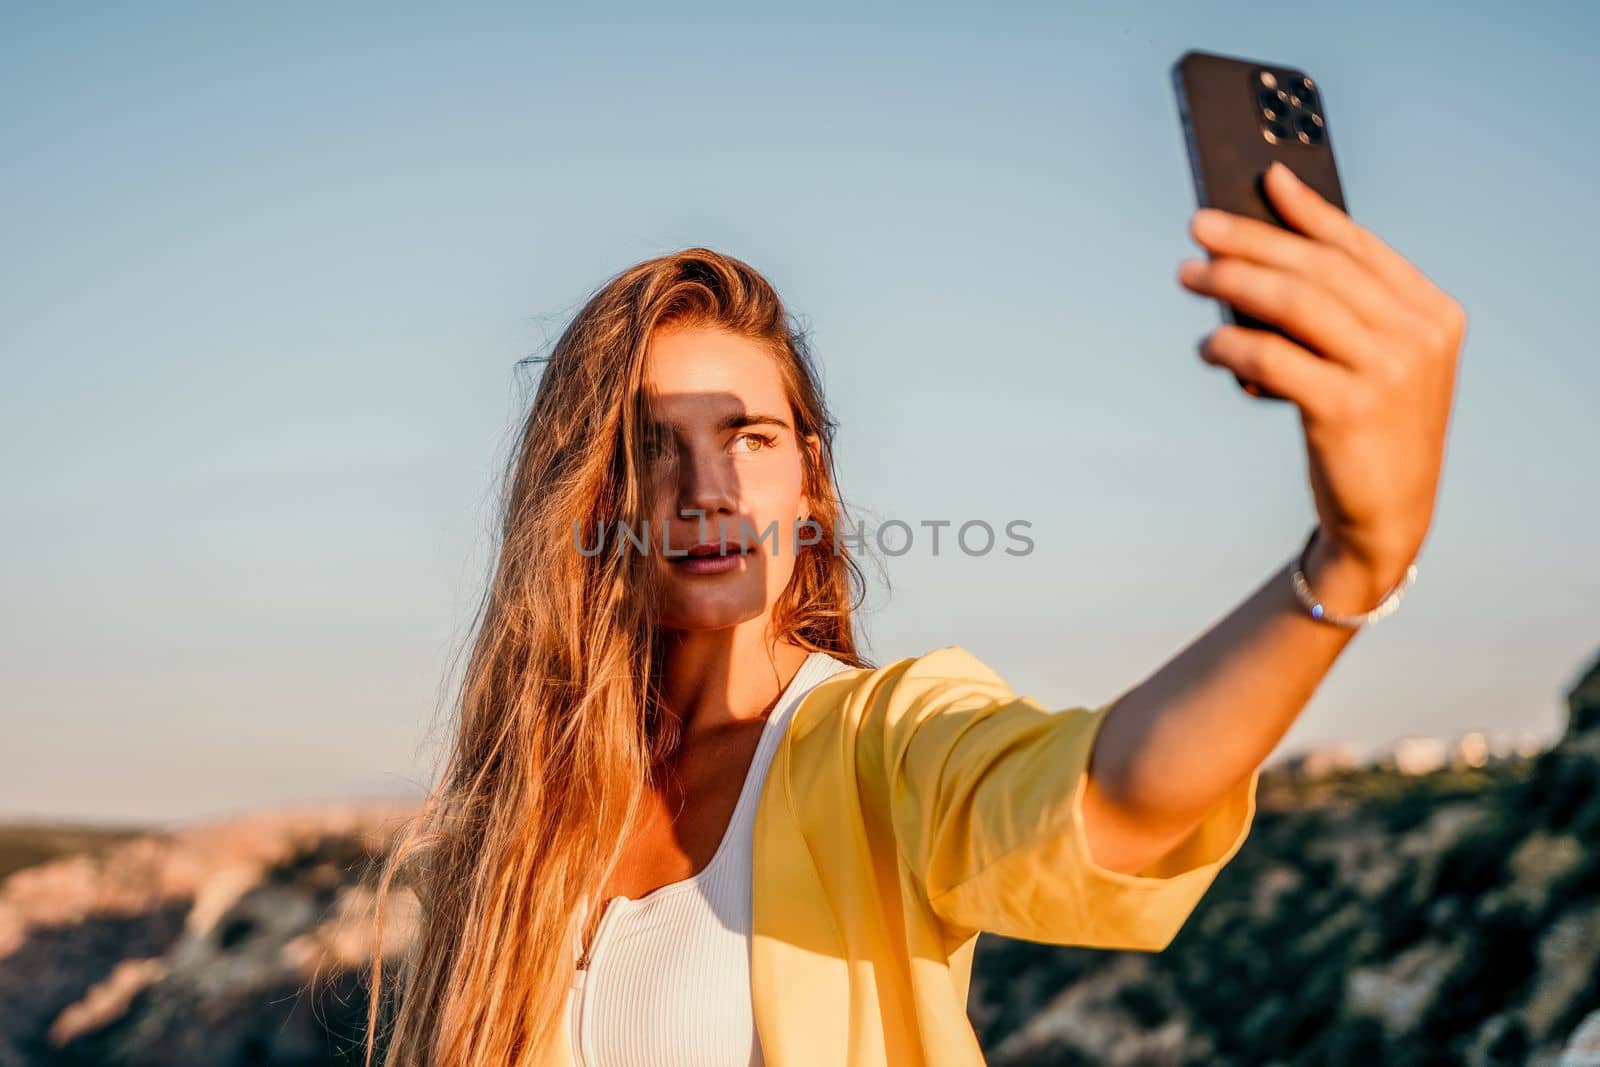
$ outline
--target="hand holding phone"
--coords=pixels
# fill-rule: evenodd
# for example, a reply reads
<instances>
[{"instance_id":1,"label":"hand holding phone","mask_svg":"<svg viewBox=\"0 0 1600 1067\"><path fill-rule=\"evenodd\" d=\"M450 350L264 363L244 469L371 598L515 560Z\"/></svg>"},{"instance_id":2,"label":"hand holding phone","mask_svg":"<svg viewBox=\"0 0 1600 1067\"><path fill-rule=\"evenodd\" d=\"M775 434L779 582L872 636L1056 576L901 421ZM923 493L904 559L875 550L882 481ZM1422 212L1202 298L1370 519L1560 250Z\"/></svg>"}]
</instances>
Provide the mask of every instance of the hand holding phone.
<instances>
[{"instance_id":1,"label":"hand holding phone","mask_svg":"<svg viewBox=\"0 0 1600 1067\"><path fill-rule=\"evenodd\" d=\"M1200 355L1261 395L1290 401L1298 410L1319 534L1305 573L1332 611L1346 614L1368 610L1399 580L1418 553L1432 518L1466 320L1461 305L1377 235L1347 215L1325 140L1318 88L1293 68L1190 54L1178 67L1180 95L1187 103L1196 180L1204 207L1194 214L1190 231L1209 256L1183 261L1178 278L1185 288L1223 303L1230 321L1208 334Z\"/></svg>"},{"instance_id":2,"label":"hand holding phone","mask_svg":"<svg viewBox=\"0 0 1600 1067\"><path fill-rule=\"evenodd\" d=\"M1255 61L1190 50L1173 65L1172 73L1198 205L1215 208L1284 227L1285 223L1266 194L1261 180L1271 163L1280 161L1333 205L1346 209L1331 145L1321 90L1303 71L1288 65ZM1292 336L1280 326L1252 316L1225 302L1222 306L1223 321ZM1268 399L1284 398L1236 374L1238 382L1249 394Z\"/></svg>"}]
</instances>

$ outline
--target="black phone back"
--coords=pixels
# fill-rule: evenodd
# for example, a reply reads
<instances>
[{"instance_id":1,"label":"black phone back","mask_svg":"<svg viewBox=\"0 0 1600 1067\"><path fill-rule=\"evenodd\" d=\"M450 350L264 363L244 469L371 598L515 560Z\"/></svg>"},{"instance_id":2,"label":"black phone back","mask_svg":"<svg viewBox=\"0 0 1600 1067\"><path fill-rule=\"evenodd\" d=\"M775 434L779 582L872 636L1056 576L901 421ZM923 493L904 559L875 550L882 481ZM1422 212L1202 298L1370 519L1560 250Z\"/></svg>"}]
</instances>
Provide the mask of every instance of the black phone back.
<instances>
[{"instance_id":1,"label":"black phone back","mask_svg":"<svg viewBox=\"0 0 1600 1067\"><path fill-rule=\"evenodd\" d=\"M1261 181L1272 161L1280 161L1331 203L1347 211L1336 167L1320 88L1302 71L1290 66L1190 50L1174 64L1172 72L1198 204L1288 227L1269 203ZM1279 328L1224 306L1224 317L1237 325L1283 333ZM1274 396L1241 380L1247 390L1258 396Z\"/></svg>"}]
</instances>

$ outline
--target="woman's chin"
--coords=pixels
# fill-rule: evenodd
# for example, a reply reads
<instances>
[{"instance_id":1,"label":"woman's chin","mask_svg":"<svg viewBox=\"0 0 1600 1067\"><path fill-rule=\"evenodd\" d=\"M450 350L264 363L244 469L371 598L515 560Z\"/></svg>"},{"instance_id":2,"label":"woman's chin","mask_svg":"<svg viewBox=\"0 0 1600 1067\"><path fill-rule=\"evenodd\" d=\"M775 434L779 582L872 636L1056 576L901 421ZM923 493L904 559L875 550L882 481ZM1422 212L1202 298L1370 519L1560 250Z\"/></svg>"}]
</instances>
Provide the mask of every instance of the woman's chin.
<instances>
[{"instance_id":1,"label":"woman's chin","mask_svg":"<svg viewBox=\"0 0 1600 1067\"><path fill-rule=\"evenodd\" d=\"M768 608L761 598L739 598L717 599L701 597L673 598L662 612L661 625L665 628L688 631L703 631L727 629L763 615Z\"/></svg>"}]
</instances>

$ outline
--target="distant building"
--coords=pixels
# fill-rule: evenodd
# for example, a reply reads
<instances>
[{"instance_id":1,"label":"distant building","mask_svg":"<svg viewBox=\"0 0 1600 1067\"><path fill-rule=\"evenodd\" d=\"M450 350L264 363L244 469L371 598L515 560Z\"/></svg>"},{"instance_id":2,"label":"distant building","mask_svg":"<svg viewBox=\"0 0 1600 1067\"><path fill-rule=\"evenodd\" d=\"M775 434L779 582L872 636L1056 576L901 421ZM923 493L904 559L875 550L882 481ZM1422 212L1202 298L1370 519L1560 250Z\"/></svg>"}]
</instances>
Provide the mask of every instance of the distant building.
<instances>
[{"instance_id":1,"label":"distant building","mask_svg":"<svg viewBox=\"0 0 1600 1067\"><path fill-rule=\"evenodd\" d=\"M1451 748L1450 763L1454 768L1481 768L1488 763L1491 754L1489 740L1482 731L1470 731L1460 736Z\"/></svg>"},{"instance_id":2,"label":"distant building","mask_svg":"<svg viewBox=\"0 0 1600 1067\"><path fill-rule=\"evenodd\" d=\"M1288 772L1299 777L1310 778L1320 778L1332 774L1357 768L1361 761L1361 752L1351 743L1336 743L1303 751L1285 759L1283 765Z\"/></svg>"},{"instance_id":3,"label":"distant building","mask_svg":"<svg viewBox=\"0 0 1600 1067\"><path fill-rule=\"evenodd\" d=\"M1486 757L1483 764L1468 762L1466 751L1459 752L1459 765L1474 766L1536 756L1548 746L1537 733L1526 732L1514 734L1506 730L1466 733L1458 742L1458 750L1463 746L1473 746L1478 743L1475 739L1481 737L1486 750Z\"/></svg>"},{"instance_id":4,"label":"distant building","mask_svg":"<svg viewBox=\"0 0 1600 1067\"><path fill-rule=\"evenodd\" d=\"M1504 730L1495 730L1487 734L1490 756L1491 760L1497 761L1509 759L1518 755L1516 737Z\"/></svg>"},{"instance_id":5,"label":"distant building","mask_svg":"<svg viewBox=\"0 0 1600 1067\"><path fill-rule=\"evenodd\" d=\"M1441 769L1446 765L1448 753L1446 744L1440 738L1420 736L1400 738L1394 742L1389 754L1394 767L1401 773L1409 775L1427 774Z\"/></svg>"}]
</instances>

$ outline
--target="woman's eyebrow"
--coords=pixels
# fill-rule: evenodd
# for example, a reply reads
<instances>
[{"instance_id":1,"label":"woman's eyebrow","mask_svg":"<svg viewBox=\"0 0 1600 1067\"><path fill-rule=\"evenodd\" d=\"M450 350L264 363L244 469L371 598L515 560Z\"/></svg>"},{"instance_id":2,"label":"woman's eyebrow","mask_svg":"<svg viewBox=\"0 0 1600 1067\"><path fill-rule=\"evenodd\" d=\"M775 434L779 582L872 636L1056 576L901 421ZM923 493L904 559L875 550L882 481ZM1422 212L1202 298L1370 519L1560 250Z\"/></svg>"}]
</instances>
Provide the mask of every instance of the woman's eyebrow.
<instances>
[{"instance_id":1,"label":"woman's eyebrow","mask_svg":"<svg viewBox=\"0 0 1600 1067\"><path fill-rule=\"evenodd\" d=\"M777 416L757 413L744 412L730 415L724 418L718 425L718 430L731 430L753 425L773 425L787 430L791 428L787 421Z\"/></svg>"},{"instance_id":2,"label":"woman's eyebrow","mask_svg":"<svg viewBox=\"0 0 1600 1067\"><path fill-rule=\"evenodd\" d=\"M717 422L715 427L717 431L726 431L754 425L771 425L787 430L792 429L788 421L779 416L752 412L737 412L725 416ZM670 421L657 418L646 419L645 430L654 433L669 433L675 428Z\"/></svg>"}]
</instances>

